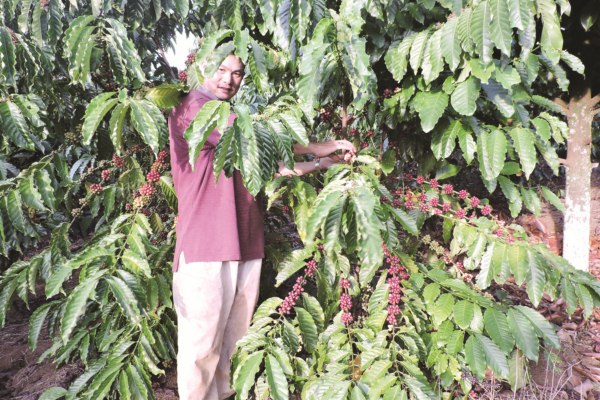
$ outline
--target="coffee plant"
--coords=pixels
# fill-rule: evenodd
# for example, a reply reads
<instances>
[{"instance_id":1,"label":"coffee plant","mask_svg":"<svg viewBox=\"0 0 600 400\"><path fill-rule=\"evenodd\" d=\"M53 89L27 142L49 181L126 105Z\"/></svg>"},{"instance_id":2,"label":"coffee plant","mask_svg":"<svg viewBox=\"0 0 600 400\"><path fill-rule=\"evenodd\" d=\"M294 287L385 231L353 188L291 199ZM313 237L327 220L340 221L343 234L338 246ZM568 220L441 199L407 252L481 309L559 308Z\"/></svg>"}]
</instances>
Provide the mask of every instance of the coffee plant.
<instances>
[{"instance_id":1,"label":"coffee plant","mask_svg":"<svg viewBox=\"0 0 600 400\"><path fill-rule=\"evenodd\" d=\"M192 164L213 128L223 132L215 153L215 173L240 170L249 192L266 196L271 213L286 212L298 235L284 261L276 263L278 285L290 292L266 300L258 307L251 327L231 362L237 398L288 399L293 392L306 399L435 398L465 395L489 371L518 389L527 381L527 360L537 361L546 349L560 346L554 327L534 309L543 301L565 298L569 314L582 307L587 316L600 301L600 284L539 245L530 244L522 228L495 218L490 202L456 186L461 176L475 177L489 193L505 199L513 217L525 208L538 214L542 197L561 208L559 197L542 184L548 171L559 174L558 149L569 133L556 105L538 89L568 90L566 68L583 74L582 61L563 49L560 17L570 11L567 0L378 0L374 1L272 0L259 1L145 0L109 1L13 0L0 2L0 192L0 321L3 325L15 297L31 307L29 343L34 350L41 334L47 332L53 343L40 359L50 358L57 364L80 361L86 370L66 388L48 388L41 399L153 398L152 378L174 364L176 327L170 292L170 274L177 204L168 169L166 114L186 91L198 88L228 54L235 53L248 66L244 86L234 102L207 102L186 130ZM333 138L351 139L361 151L353 162L328 169L322 176L276 177L280 161L290 169L296 160L291 146ZM177 29L199 36L198 50L188 57L187 71L174 71L163 56ZM524 288L528 303L515 305L497 294L507 284ZM231 111L238 115L231 127L226 124Z\"/></svg>"}]
</instances>

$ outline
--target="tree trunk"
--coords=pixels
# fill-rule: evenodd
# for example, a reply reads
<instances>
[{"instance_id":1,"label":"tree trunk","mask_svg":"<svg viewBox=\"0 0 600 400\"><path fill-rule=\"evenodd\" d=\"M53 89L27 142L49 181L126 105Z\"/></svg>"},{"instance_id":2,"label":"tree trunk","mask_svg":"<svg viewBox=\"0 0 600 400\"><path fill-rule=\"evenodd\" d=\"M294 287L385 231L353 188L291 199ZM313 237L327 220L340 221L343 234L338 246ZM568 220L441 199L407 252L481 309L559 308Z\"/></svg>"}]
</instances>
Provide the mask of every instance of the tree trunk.
<instances>
[{"instance_id":1,"label":"tree trunk","mask_svg":"<svg viewBox=\"0 0 600 400\"><path fill-rule=\"evenodd\" d=\"M563 243L563 255L575 268L587 271L589 267L590 236L591 200L590 192L591 188L591 172L592 168L591 155L593 109L597 99L592 99L590 91L588 89L583 96L571 99L568 105L567 116L569 131L569 137L567 141L566 178L566 188Z\"/></svg>"}]
</instances>

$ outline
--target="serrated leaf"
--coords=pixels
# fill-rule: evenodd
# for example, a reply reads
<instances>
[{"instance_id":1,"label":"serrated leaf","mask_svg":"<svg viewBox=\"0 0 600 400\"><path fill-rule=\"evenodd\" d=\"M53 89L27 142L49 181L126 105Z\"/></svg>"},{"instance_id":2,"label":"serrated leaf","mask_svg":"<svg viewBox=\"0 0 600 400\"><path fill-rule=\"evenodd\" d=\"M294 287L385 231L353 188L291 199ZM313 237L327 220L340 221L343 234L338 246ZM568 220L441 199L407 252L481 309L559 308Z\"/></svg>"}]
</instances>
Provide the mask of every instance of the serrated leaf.
<instances>
[{"instance_id":1,"label":"serrated leaf","mask_svg":"<svg viewBox=\"0 0 600 400\"><path fill-rule=\"evenodd\" d=\"M181 95L184 88L180 85L174 84L163 84L156 87L152 88L147 92L145 98L153 102L157 106L161 108L171 108L176 106L180 103Z\"/></svg>"},{"instance_id":2,"label":"serrated leaf","mask_svg":"<svg viewBox=\"0 0 600 400\"><path fill-rule=\"evenodd\" d=\"M469 28L470 30L469 35L482 59L484 64L489 64L492 59L492 52L493 48L491 38L491 17L490 2L485 1L478 4L473 10Z\"/></svg>"},{"instance_id":3,"label":"serrated leaf","mask_svg":"<svg viewBox=\"0 0 600 400\"><path fill-rule=\"evenodd\" d=\"M465 352L466 360L472 372L480 379L482 379L485 373L486 365L485 353L483 347L483 346L476 336L470 336L467 340L465 344Z\"/></svg>"},{"instance_id":4,"label":"serrated leaf","mask_svg":"<svg viewBox=\"0 0 600 400\"><path fill-rule=\"evenodd\" d=\"M510 56L511 52L512 32L510 23L509 8L506 0L490 0L491 11L492 15L491 28L491 38L494 43L502 52L505 56Z\"/></svg>"},{"instance_id":5,"label":"serrated leaf","mask_svg":"<svg viewBox=\"0 0 600 400\"><path fill-rule=\"evenodd\" d=\"M473 319L474 315L474 304L469 301L464 300L460 300L455 303L453 313L453 318L455 322L461 329L466 330L470 325Z\"/></svg>"},{"instance_id":6,"label":"serrated leaf","mask_svg":"<svg viewBox=\"0 0 600 400\"><path fill-rule=\"evenodd\" d=\"M510 308L507 314L507 322L512 334L515 339L517 347L521 350L526 357L531 360L537 362L539 353L539 343L533 327L527 318L520 313Z\"/></svg>"},{"instance_id":7,"label":"serrated leaf","mask_svg":"<svg viewBox=\"0 0 600 400\"><path fill-rule=\"evenodd\" d=\"M152 150L156 154L160 151L163 133L165 130L166 124L159 110L151 103L147 100L130 100L131 118L133 127L140 135L142 139Z\"/></svg>"},{"instance_id":8,"label":"serrated leaf","mask_svg":"<svg viewBox=\"0 0 600 400\"><path fill-rule=\"evenodd\" d=\"M300 307L295 307L295 311L297 315L298 322L302 335L304 346L307 352L311 353L315 351L316 349L318 338L317 328L315 323L310 313L304 309Z\"/></svg>"},{"instance_id":9,"label":"serrated leaf","mask_svg":"<svg viewBox=\"0 0 600 400\"><path fill-rule=\"evenodd\" d=\"M405 38L401 41L394 44L389 48L385 56L385 63L387 68L392 74L395 80L399 82L403 79L407 71L408 63L408 57L415 35L412 35Z\"/></svg>"},{"instance_id":10,"label":"serrated leaf","mask_svg":"<svg viewBox=\"0 0 600 400\"><path fill-rule=\"evenodd\" d=\"M454 109L461 115L470 116L474 114L477 108L476 101L479 97L481 87L479 79L472 76L459 84L453 92L451 98L451 103Z\"/></svg>"},{"instance_id":11,"label":"serrated leaf","mask_svg":"<svg viewBox=\"0 0 600 400\"><path fill-rule=\"evenodd\" d=\"M459 145L462 152L463 157L469 165L474 159L477 148L477 145L470 132L465 129L457 131Z\"/></svg>"},{"instance_id":12,"label":"serrated leaf","mask_svg":"<svg viewBox=\"0 0 600 400\"><path fill-rule=\"evenodd\" d=\"M118 99L112 98L116 92L105 92L95 97L86 108L86 110L82 127L82 143L85 145L89 145L93 136L99 125L105 116L115 105L118 101Z\"/></svg>"},{"instance_id":13,"label":"serrated leaf","mask_svg":"<svg viewBox=\"0 0 600 400\"><path fill-rule=\"evenodd\" d=\"M512 139L514 148L519 156L519 161L527 179L535 168L537 161L535 146L535 138L529 129L522 128L514 128L509 132Z\"/></svg>"},{"instance_id":14,"label":"serrated leaf","mask_svg":"<svg viewBox=\"0 0 600 400\"><path fill-rule=\"evenodd\" d=\"M455 17L447 22L442 29L442 52L445 60L451 71L455 71L461 61L461 55L462 51L460 43L458 24L459 18Z\"/></svg>"},{"instance_id":15,"label":"serrated leaf","mask_svg":"<svg viewBox=\"0 0 600 400\"><path fill-rule=\"evenodd\" d=\"M499 84L496 80L490 79L488 83L481 85L485 93L488 98L496 107L504 117L509 118L513 116L515 112L515 108L513 102L510 92Z\"/></svg>"},{"instance_id":16,"label":"serrated leaf","mask_svg":"<svg viewBox=\"0 0 600 400\"><path fill-rule=\"evenodd\" d=\"M236 392L236 399L244 399L248 397L248 394L251 388L256 382L256 375L259 370L265 352L261 350L252 354L239 365L239 373L236 374L233 386Z\"/></svg>"},{"instance_id":17,"label":"serrated leaf","mask_svg":"<svg viewBox=\"0 0 600 400\"><path fill-rule=\"evenodd\" d=\"M31 316L29 321L29 325L28 342L30 348L33 352L37 347L38 339L46 318L50 309L54 304L54 302L50 302L42 305L35 310Z\"/></svg>"},{"instance_id":18,"label":"serrated leaf","mask_svg":"<svg viewBox=\"0 0 600 400\"><path fill-rule=\"evenodd\" d=\"M449 98L447 94L440 90L435 92L420 92L416 94L413 101L414 109L418 112L421 123L421 126L424 132L428 132L432 130L444 113L448 104Z\"/></svg>"},{"instance_id":19,"label":"serrated leaf","mask_svg":"<svg viewBox=\"0 0 600 400\"><path fill-rule=\"evenodd\" d=\"M84 314L87 307L87 301L91 295L93 293L100 278L105 272L101 270L97 270L91 274L75 288L67 298L65 306L65 312L61 319L61 338L66 344L80 317Z\"/></svg>"},{"instance_id":20,"label":"serrated leaf","mask_svg":"<svg viewBox=\"0 0 600 400\"><path fill-rule=\"evenodd\" d=\"M514 308L526 317L531 323L538 336L543 338L546 344L556 348L560 348L560 340L556 333L555 329L552 324L545 319L539 312L530 308L523 306L515 306Z\"/></svg>"},{"instance_id":21,"label":"serrated leaf","mask_svg":"<svg viewBox=\"0 0 600 400\"><path fill-rule=\"evenodd\" d=\"M565 207L560 198L555 194L548 188L546 186L542 186L542 193L545 199L551 204L558 210L564 213L565 211Z\"/></svg>"},{"instance_id":22,"label":"serrated leaf","mask_svg":"<svg viewBox=\"0 0 600 400\"><path fill-rule=\"evenodd\" d=\"M35 148L33 140L30 134L30 130L28 126L25 118L19 107L14 102L6 100L8 101L0 102L0 127L2 128L3 134L16 146L28 150L34 150Z\"/></svg>"},{"instance_id":23,"label":"serrated leaf","mask_svg":"<svg viewBox=\"0 0 600 400\"><path fill-rule=\"evenodd\" d=\"M509 373L508 362L506 356L500 348L489 338L483 335L477 334L477 338L480 342L484 351L486 360L487 363L494 372L499 376L503 378L507 378Z\"/></svg>"},{"instance_id":24,"label":"serrated leaf","mask_svg":"<svg viewBox=\"0 0 600 400\"><path fill-rule=\"evenodd\" d=\"M265 361L265 371L270 391L271 396L273 400L288 400L289 396L288 385L284 372L277 359L272 354L267 354Z\"/></svg>"},{"instance_id":25,"label":"serrated leaf","mask_svg":"<svg viewBox=\"0 0 600 400\"><path fill-rule=\"evenodd\" d=\"M507 316L503 313L493 308L490 308L485 311L484 316L485 329L487 333L503 352L508 353L514 348L514 339L511 333L507 320Z\"/></svg>"},{"instance_id":26,"label":"serrated leaf","mask_svg":"<svg viewBox=\"0 0 600 400\"><path fill-rule=\"evenodd\" d=\"M490 180L496 179L499 175L504 165L507 148L507 141L504 133L500 130L495 130L491 132L482 131L479 135L477 142L477 148L479 164L479 168L484 178Z\"/></svg>"},{"instance_id":27,"label":"serrated leaf","mask_svg":"<svg viewBox=\"0 0 600 400\"><path fill-rule=\"evenodd\" d=\"M105 280L109 285L110 289L118 303L121 307L125 315L132 324L137 325L140 320L140 314L138 302L131 288L121 279L117 277L110 277Z\"/></svg>"},{"instance_id":28,"label":"serrated leaf","mask_svg":"<svg viewBox=\"0 0 600 400\"><path fill-rule=\"evenodd\" d=\"M416 34L411 44L410 55L410 65L416 76L419 67L421 66L421 62L423 58L423 55L426 43L429 36L429 32L427 29Z\"/></svg>"},{"instance_id":29,"label":"serrated leaf","mask_svg":"<svg viewBox=\"0 0 600 400\"><path fill-rule=\"evenodd\" d=\"M150 277L152 273L148 260L144 258L130 249L126 249L121 259L124 267L135 274L142 274L147 277Z\"/></svg>"}]
</instances>

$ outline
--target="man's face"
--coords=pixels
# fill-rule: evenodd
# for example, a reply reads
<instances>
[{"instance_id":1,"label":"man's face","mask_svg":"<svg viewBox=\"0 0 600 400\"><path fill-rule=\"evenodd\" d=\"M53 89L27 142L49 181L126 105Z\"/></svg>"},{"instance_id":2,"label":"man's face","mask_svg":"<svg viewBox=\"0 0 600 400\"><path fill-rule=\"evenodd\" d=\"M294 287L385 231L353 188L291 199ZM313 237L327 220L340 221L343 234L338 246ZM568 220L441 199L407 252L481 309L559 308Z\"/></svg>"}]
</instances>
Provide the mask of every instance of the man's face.
<instances>
[{"instance_id":1,"label":"man's face","mask_svg":"<svg viewBox=\"0 0 600 400\"><path fill-rule=\"evenodd\" d=\"M220 100L229 100L238 92L244 76L244 66L238 57L230 54L223 62L212 77L204 79L204 87L208 90Z\"/></svg>"}]
</instances>

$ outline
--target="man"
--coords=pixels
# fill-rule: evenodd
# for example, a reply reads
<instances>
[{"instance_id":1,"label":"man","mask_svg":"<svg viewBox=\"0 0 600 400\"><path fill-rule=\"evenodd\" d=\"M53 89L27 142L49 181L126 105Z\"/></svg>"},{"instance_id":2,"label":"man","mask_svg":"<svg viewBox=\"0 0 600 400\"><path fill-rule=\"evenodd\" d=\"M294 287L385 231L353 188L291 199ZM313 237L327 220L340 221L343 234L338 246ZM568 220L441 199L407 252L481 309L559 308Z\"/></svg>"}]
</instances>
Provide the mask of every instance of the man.
<instances>
[{"instance_id":1,"label":"man","mask_svg":"<svg viewBox=\"0 0 600 400\"><path fill-rule=\"evenodd\" d=\"M260 206L245 188L238 170L230 179L222 175L216 185L213 176L214 150L221 134L215 128L203 147L192 171L188 156L188 144L182 135L202 106L210 100L229 100L238 92L244 77L244 66L240 59L230 54L222 63L214 75L204 81L203 87L188 94L169 116L170 148L173 180L178 199L177 241L173 266L173 296L178 319L178 387L181 400L222 400L235 393L230 386L230 360L237 341L247 332L258 296L261 263L264 253L263 221ZM296 163L294 171L281 167L279 173L285 175L302 174L326 168L340 161L337 156L326 157L337 150L345 150L350 158L355 152L354 145L344 140L313 143L306 147L296 145L293 150L299 154L313 153L318 161ZM235 118L233 113L228 120L231 125Z\"/></svg>"}]
</instances>

